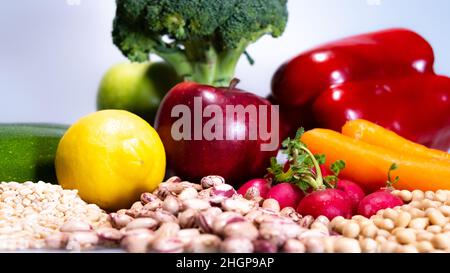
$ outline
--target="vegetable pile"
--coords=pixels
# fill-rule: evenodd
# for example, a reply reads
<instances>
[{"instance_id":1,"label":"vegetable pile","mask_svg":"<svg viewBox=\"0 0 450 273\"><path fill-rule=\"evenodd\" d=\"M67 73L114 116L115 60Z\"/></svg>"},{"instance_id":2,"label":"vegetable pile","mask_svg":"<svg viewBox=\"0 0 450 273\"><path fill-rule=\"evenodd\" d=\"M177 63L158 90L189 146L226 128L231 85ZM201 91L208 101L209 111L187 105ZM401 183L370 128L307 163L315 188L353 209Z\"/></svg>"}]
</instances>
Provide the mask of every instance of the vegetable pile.
<instances>
[{"instance_id":1,"label":"vegetable pile","mask_svg":"<svg viewBox=\"0 0 450 273\"><path fill-rule=\"evenodd\" d=\"M280 163L273 157L265 180L255 179L244 184L238 191L241 195L252 198L258 197L277 200L281 208L294 206L301 215L310 215L314 217L325 216L331 220L338 216L350 218L354 215L360 215L370 217L383 209L392 208L403 205L403 201L391 193L394 188L403 189L411 189L410 183L420 183L420 180L410 175L406 181L397 175L405 175L409 172L402 171L403 165L409 163L391 158L390 164L384 170L378 165L371 167L381 172L370 172L370 166L368 162L378 162L378 158L371 159L362 157L355 161L348 157L358 152L357 148L344 143L339 145L323 144L324 140L318 141L316 146L317 129L305 132L301 128L294 139L287 138L283 143L282 153L287 154L287 161ZM387 133L398 142L416 147L415 151L421 151L421 155L431 155L445 158L445 153L435 150L428 149L410 142L391 132ZM379 131L387 131L376 125L362 120L356 120L347 122L347 127L356 127L363 124L365 129L375 128ZM421 183L416 185L416 189L427 190L435 190L433 185ZM443 159L438 161L444 171L450 171L450 162ZM347 137L350 144L358 141L359 145L373 146L373 149L381 149L374 145ZM449 179L443 180L441 176L434 178L438 181L442 181L441 188L449 188ZM330 164L326 159L329 154L334 160L340 156L344 159L338 159ZM397 154L386 149L383 154ZM427 176L432 176L432 172L437 170L428 170ZM311 150L325 153L323 154L314 154ZM332 143L338 136L327 141ZM417 166L412 165L408 167L414 170ZM333 148L337 149L338 153L333 153ZM329 130L330 134L339 134ZM308 147L305 143L312 144ZM385 159L387 164L389 157ZM352 164L346 165L346 161ZM427 171L424 167L422 171Z\"/></svg>"}]
</instances>

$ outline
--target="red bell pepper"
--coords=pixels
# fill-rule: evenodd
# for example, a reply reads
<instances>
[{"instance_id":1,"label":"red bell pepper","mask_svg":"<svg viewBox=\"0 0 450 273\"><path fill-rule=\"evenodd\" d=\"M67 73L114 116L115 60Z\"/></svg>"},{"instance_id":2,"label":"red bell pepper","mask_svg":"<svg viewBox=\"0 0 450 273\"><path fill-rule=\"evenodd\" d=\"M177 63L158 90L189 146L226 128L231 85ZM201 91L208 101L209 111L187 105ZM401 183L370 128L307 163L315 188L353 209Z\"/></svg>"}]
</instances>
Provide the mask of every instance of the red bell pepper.
<instances>
[{"instance_id":1,"label":"red bell pepper","mask_svg":"<svg viewBox=\"0 0 450 273\"><path fill-rule=\"evenodd\" d=\"M365 119L382 125L386 128L394 131L407 138L423 144L432 145L436 135L444 134L446 130L450 130L450 78L432 75L418 75L395 79L370 80L361 82L351 82L331 87L320 95L313 104L313 112L319 124L324 127L338 131L347 120L360 119Z\"/></svg>"},{"instance_id":2,"label":"red bell pepper","mask_svg":"<svg viewBox=\"0 0 450 273\"><path fill-rule=\"evenodd\" d=\"M391 29L351 37L329 43L306 52L283 64L274 75L272 82L272 100L280 105L281 118L283 119L283 108L288 113L302 113L309 112L307 123L310 127L320 127L339 130L348 119L364 118L388 128L411 140L427 145L445 149L450 149L450 78L436 75L433 70L434 58L433 49L426 40L414 32L403 29ZM286 118L280 122L291 125L290 134L299 123ZM306 117L298 117L303 122Z\"/></svg>"}]
</instances>

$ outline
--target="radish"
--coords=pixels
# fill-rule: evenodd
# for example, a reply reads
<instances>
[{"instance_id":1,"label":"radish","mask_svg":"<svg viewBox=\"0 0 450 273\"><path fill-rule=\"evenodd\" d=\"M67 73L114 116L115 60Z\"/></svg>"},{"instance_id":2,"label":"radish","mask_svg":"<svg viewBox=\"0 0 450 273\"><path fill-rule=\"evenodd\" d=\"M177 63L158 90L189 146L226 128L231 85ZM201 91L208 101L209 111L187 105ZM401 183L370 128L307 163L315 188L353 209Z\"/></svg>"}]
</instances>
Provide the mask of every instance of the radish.
<instances>
[{"instance_id":1,"label":"radish","mask_svg":"<svg viewBox=\"0 0 450 273\"><path fill-rule=\"evenodd\" d=\"M338 189L343 191L347 194L350 199L352 203L352 209L354 215L357 212L360 201L365 197L365 194L362 188L357 184L351 181L340 179L342 180L338 180L336 187Z\"/></svg>"},{"instance_id":2,"label":"radish","mask_svg":"<svg viewBox=\"0 0 450 273\"><path fill-rule=\"evenodd\" d=\"M269 181L265 179L253 179L243 184L238 190L238 194L240 194L245 197L248 193L252 195L252 196L255 195L255 191L261 197L265 199L266 199L271 186Z\"/></svg>"},{"instance_id":3,"label":"radish","mask_svg":"<svg viewBox=\"0 0 450 273\"><path fill-rule=\"evenodd\" d=\"M281 183L272 188L267 197L275 199L280 202L280 207L291 206L296 206L297 212L303 215L309 215L316 217L323 215L330 219L330 220L337 216L342 216L349 219L352 215L352 203L351 199L347 193L339 189L333 188L335 182L337 182L339 173L345 166L345 162L341 160L336 161L330 165L330 171L334 174L323 177L330 172L324 166L326 159L326 155L313 154L301 140L304 129L300 128L293 139L288 138L282 142L282 146L281 153L286 154L288 164L281 164L274 158L272 158L268 170L269 174L275 183ZM304 192L310 193L304 197ZM294 204L300 200L298 205Z\"/></svg>"},{"instance_id":4,"label":"radish","mask_svg":"<svg viewBox=\"0 0 450 273\"><path fill-rule=\"evenodd\" d=\"M310 215L315 218L321 215L326 216L330 221L337 216L342 216L345 218L350 218L352 215L352 204L351 200L348 195L344 191L337 189L327 189L323 190L319 190L311 193L304 197L300 202L297 208L297 212L303 215Z\"/></svg>"},{"instance_id":5,"label":"radish","mask_svg":"<svg viewBox=\"0 0 450 273\"><path fill-rule=\"evenodd\" d=\"M370 194L365 197L360 201L358 209L358 214L362 215L368 218L376 214L379 210L404 205L402 199L392 194L387 190L381 190Z\"/></svg>"},{"instance_id":6,"label":"radish","mask_svg":"<svg viewBox=\"0 0 450 273\"><path fill-rule=\"evenodd\" d=\"M277 200L279 204L281 209L287 207L291 207L295 208L304 196L304 192L296 185L289 183L281 183L272 187L268 193L266 198L271 198Z\"/></svg>"}]
</instances>

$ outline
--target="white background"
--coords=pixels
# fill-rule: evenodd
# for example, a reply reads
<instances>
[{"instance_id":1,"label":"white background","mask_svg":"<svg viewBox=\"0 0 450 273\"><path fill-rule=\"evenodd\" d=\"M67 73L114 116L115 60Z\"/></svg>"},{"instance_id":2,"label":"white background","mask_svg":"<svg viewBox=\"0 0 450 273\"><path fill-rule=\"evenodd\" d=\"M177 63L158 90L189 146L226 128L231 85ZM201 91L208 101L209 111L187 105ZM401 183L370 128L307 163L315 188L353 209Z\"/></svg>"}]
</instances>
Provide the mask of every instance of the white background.
<instances>
[{"instance_id":1,"label":"white background","mask_svg":"<svg viewBox=\"0 0 450 273\"><path fill-rule=\"evenodd\" d=\"M114 0L5 0L0 4L0 122L53 122L70 123L82 116L95 110L95 102L98 83L104 73L112 64L126 60L112 43L110 32L115 10ZM427 38L434 47L437 58L436 67L438 72L450 75L450 1L446 0L289 0L290 19L285 33L280 39L264 38L248 49L256 63L252 68L243 57L237 69L237 75L242 81L240 87L264 96L270 92L270 82L272 74L282 62L311 47L327 41L349 35L391 27L408 27L418 32Z\"/></svg>"}]
</instances>

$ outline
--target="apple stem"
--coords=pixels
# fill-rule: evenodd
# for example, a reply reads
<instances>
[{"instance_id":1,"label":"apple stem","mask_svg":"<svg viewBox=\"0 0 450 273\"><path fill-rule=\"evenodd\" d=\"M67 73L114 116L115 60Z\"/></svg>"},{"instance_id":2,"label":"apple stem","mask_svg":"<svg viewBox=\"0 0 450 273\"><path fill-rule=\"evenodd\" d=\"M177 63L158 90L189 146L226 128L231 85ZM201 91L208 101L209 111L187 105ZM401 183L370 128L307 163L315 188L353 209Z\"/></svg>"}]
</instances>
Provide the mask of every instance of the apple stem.
<instances>
[{"instance_id":1,"label":"apple stem","mask_svg":"<svg viewBox=\"0 0 450 273\"><path fill-rule=\"evenodd\" d=\"M232 91L237 85L238 83L239 85L240 80L237 78L233 78L230 82L228 88L229 91Z\"/></svg>"}]
</instances>

